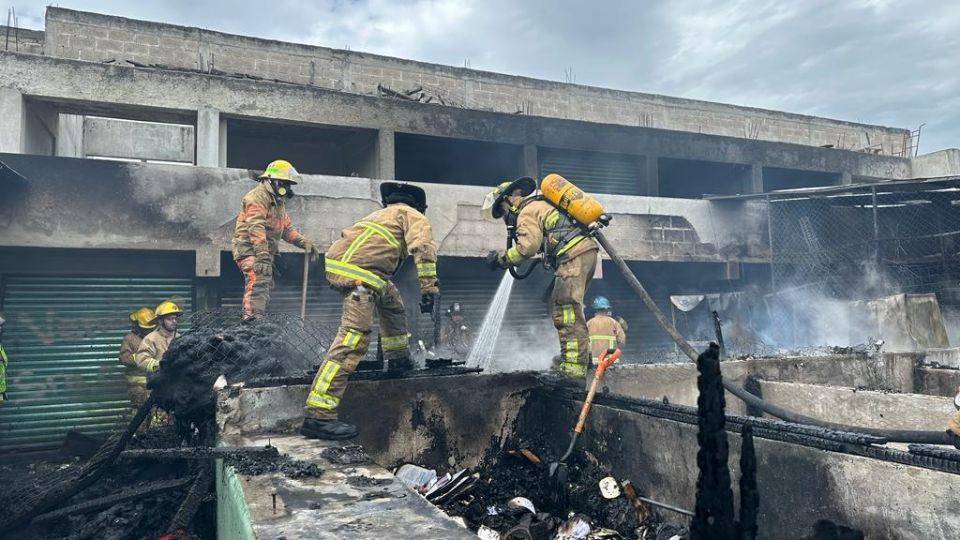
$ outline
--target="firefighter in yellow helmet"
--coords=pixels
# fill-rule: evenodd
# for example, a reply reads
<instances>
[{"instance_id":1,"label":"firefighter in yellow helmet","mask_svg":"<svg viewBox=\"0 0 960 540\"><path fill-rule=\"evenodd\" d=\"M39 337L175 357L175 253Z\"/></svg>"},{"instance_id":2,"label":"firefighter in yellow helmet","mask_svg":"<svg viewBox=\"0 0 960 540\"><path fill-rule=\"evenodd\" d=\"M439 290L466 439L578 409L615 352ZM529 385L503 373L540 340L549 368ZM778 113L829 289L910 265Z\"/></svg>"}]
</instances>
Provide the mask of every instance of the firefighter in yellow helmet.
<instances>
[{"instance_id":1,"label":"firefighter in yellow helmet","mask_svg":"<svg viewBox=\"0 0 960 540\"><path fill-rule=\"evenodd\" d=\"M319 259L321 252L294 227L286 210L284 201L293 196L293 186L299 183L301 176L287 160L277 160L270 163L259 177L259 184L243 197L240 211L237 217L232 245L233 257L245 279L242 307L244 319L259 317L265 313L272 284L274 258L278 252L281 239L304 250L313 259Z\"/></svg>"},{"instance_id":2,"label":"firefighter in yellow helmet","mask_svg":"<svg viewBox=\"0 0 960 540\"><path fill-rule=\"evenodd\" d=\"M504 252L489 252L487 262L491 269L513 267L539 254L543 255L545 264L555 272L551 298L551 315L560 340L561 372L573 377L585 377L590 358L589 337L584 312L583 299L596 267L599 248L595 240L584 234L577 224L544 199L533 195L537 185L532 178L523 177L511 182L504 182L487 195L480 210L484 217L504 220L514 244Z\"/></svg>"},{"instance_id":3,"label":"firefighter in yellow helmet","mask_svg":"<svg viewBox=\"0 0 960 540\"><path fill-rule=\"evenodd\" d=\"M133 408L139 408L147 398L146 381L147 373L135 364L134 357L144 337L156 328L154 308L141 307L130 314L131 330L123 339L119 354L119 361L124 365L129 397Z\"/></svg>"},{"instance_id":4,"label":"firefighter in yellow helmet","mask_svg":"<svg viewBox=\"0 0 960 540\"><path fill-rule=\"evenodd\" d=\"M156 371L164 354L175 337L179 318L184 311L174 302L170 300L165 300L158 305L154 312L154 317L151 322L156 323L156 328L143 338L134 357L135 365L142 371L148 374Z\"/></svg>"},{"instance_id":5,"label":"firefighter in yellow helmet","mask_svg":"<svg viewBox=\"0 0 960 540\"><path fill-rule=\"evenodd\" d=\"M301 431L305 437L331 440L353 438L357 432L356 427L338 420L337 408L346 388L348 378L368 349L374 315L379 316L381 349L390 370L405 370L413 367L409 349L406 314L399 292L391 279L401 264L409 255L413 256L421 292L420 313L431 313L440 291L436 267L437 258L431 225L425 214L427 206L425 193L420 187L392 182L383 182L380 187L383 208L372 213L342 231L341 238L334 242L325 255L326 277L333 287L341 292L343 299L342 316L338 332L327 351L309 392L304 412L305 418Z\"/></svg>"}]
</instances>

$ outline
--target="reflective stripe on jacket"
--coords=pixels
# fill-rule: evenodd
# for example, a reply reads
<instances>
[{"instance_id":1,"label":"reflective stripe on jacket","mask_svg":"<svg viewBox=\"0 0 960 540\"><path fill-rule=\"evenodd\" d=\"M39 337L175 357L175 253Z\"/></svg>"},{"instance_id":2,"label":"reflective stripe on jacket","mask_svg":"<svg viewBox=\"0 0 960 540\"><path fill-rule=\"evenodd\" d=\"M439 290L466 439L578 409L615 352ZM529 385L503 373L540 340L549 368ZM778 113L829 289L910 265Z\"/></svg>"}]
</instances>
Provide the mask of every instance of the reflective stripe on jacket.
<instances>
[{"instance_id":1,"label":"reflective stripe on jacket","mask_svg":"<svg viewBox=\"0 0 960 540\"><path fill-rule=\"evenodd\" d=\"M136 364L134 357L138 350L143 338L134 331L130 331L123 339L118 357L120 362L125 366L125 376L129 384L146 385L146 372Z\"/></svg>"},{"instance_id":2,"label":"reflective stripe on jacket","mask_svg":"<svg viewBox=\"0 0 960 540\"><path fill-rule=\"evenodd\" d=\"M573 225L572 221L547 202L542 200L534 200L522 205L517 218L517 238L514 246L507 250L505 257L510 264L515 265L540 253L559 260L566 260L588 251L600 249L595 240L579 233L579 228Z\"/></svg>"},{"instance_id":3,"label":"reflective stripe on jacket","mask_svg":"<svg viewBox=\"0 0 960 540\"><path fill-rule=\"evenodd\" d=\"M622 327L618 321L604 314L598 314L587 321L587 325L589 336L592 356L596 359L606 350L612 348L621 347L626 343L625 333Z\"/></svg>"},{"instance_id":4,"label":"reflective stripe on jacket","mask_svg":"<svg viewBox=\"0 0 960 540\"><path fill-rule=\"evenodd\" d=\"M440 292L436 269L437 255L429 220L417 210L403 203L395 203L374 212L342 231L341 238L332 244L325 255L325 268L328 280L337 286L350 286L359 281L379 291L394 274L403 260L409 255L413 255L421 292L425 294Z\"/></svg>"},{"instance_id":5,"label":"reflective stripe on jacket","mask_svg":"<svg viewBox=\"0 0 960 540\"><path fill-rule=\"evenodd\" d=\"M243 198L240 212L237 216L232 244L232 251L234 260L253 255L275 255L279 250L279 243L281 239L302 249L306 240L293 225L287 212L282 198L275 197L265 183L261 182L258 186L249 191Z\"/></svg>"},{"instance_id":6,"label":"reflective stripe on jacket","mask_svg":"<svg viewBox=\"0 0 960 540\"><path fill-rule=\"evenodd\" d=\"M136 366L145 373L151 373L156 371L159 367L159 363L170 344L176 336L176 332L169 332L162 328L162 326L158 326L155 330L143 338L137 351L133 358Z\"/></svg>"}]
</instances>

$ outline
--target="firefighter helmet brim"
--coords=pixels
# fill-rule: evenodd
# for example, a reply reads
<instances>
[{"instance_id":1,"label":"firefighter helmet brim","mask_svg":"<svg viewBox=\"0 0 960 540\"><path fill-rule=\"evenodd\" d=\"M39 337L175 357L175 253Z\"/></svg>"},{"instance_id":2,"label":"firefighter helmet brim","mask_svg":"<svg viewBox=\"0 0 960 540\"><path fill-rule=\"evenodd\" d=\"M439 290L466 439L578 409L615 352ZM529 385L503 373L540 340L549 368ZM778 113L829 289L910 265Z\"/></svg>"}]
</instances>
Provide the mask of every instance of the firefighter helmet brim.
<instances>
[{"instance_id":1,"label":"firefighter helmet brim","mask_svg":"<svg viewBox=\"0 0 960 540\"><path fill-rule=\"evenodd\" d=\"M537 186L535 180L529 177L522 177L510 182L503 182L486 195L481 207L481 215L488 219L498 219L502 218L504 212L501 204L505 198L514 192L519 190L522 197L528 196L535 191Z\"/></svg>"},{"instance_id":2,"label":"firefighter helmet brim","mask_svg":"<svg viewBox=\"0 0 960 540\"><path fill-rule=\"evenodd\" d=\"M380 187L381 202L384 206L394 202L401 202L408 203L422 213L426 213L427 205L425 190L417 186L410 184L394 182L381 182Z\"/></svg>"}]
</instances>

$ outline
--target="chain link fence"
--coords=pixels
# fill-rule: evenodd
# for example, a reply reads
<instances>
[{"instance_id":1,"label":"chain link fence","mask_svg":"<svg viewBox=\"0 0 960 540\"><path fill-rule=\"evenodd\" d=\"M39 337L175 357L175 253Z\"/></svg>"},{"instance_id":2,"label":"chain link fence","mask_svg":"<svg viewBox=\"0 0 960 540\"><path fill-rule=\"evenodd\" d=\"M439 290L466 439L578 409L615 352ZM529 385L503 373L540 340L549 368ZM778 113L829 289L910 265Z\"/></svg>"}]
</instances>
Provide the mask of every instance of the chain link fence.
<instances>
[{"instance_id":1,"label":"chain link fence","mask_svg":"<svg viewBox=\"0 0 960 540\"><path fill-rule=\"evenodd\" d=\"M804 343L804 337L796 335L805 322L796 318L828 317L835 303L874 299L900 293L934 293L950 327L960 308L960 178L909 182L898 182L768 194L771 244L771 293L766 300L773 320L771 328L781 333L770 338L779 343ZM814 301L820 307L803 305Z\"/></svg>"}]
</instances>

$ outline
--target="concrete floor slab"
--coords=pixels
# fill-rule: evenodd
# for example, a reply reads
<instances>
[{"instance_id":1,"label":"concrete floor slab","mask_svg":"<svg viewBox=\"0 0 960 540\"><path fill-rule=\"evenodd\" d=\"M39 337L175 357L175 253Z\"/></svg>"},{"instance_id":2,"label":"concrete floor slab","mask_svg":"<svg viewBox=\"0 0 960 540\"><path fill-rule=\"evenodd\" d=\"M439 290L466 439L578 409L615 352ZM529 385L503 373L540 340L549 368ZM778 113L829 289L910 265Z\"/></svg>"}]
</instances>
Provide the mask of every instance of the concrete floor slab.
<instances>
[{"instance_id":1,"label":"concrete floor slab","mask_svg":"<svg viewBox=\"0 0 960 540\"><path fill-rule=\"evenodd\" d=\"M297 459L318 463L325 471L319 478L292 479L278 473L253 476L236 474L248 514L252 538L267 540L330 539L350 538L376 540L394 538L468 539L477 537L458 522L449 517L394 477L390 472L376 464L356 465L334 465L321 457L321 452L334 443L311 440L295 435L280 435L223 441L228 444L261 445L272 444L281 452ZM390 481L382 485L359 485L347 481L361 476ZM218 491L223 484L218 481ZM218 492L218 497L228 496Z\"/></svg>"}]
</instances>

